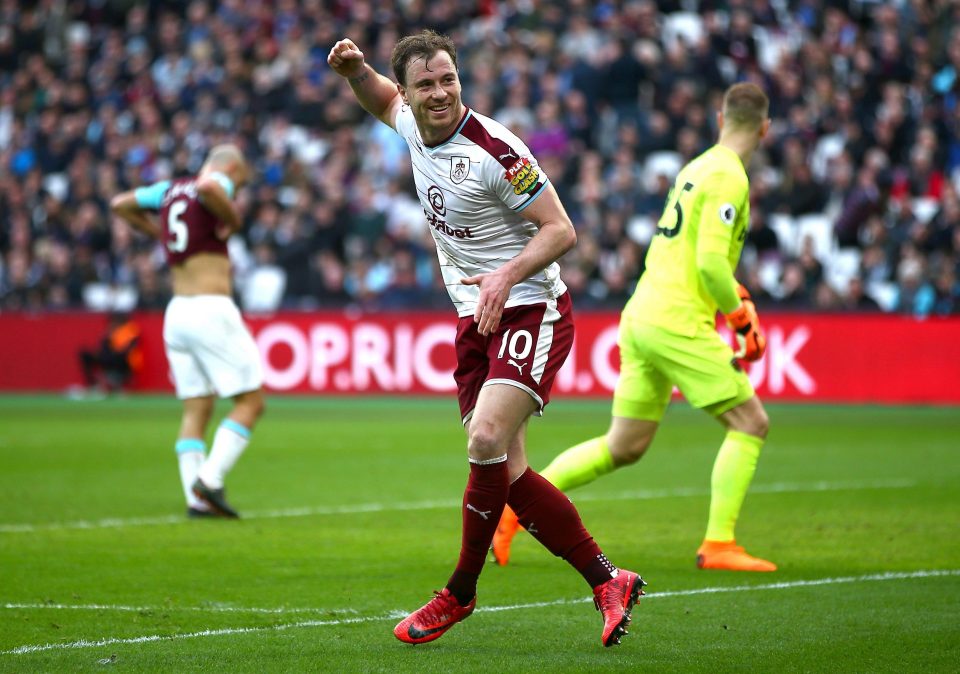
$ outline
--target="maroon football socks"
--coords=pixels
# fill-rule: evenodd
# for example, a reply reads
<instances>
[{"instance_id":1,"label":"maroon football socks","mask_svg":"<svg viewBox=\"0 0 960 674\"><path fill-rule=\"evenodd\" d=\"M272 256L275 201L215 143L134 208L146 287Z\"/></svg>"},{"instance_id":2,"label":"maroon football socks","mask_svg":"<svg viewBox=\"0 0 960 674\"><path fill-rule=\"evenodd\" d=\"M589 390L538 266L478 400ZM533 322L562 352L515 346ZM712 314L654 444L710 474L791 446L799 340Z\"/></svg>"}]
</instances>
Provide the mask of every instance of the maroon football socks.
<instances>
[{"instance_id":1,"label":"maroon football socks","mask_svg":"<svg viewBox=\"0 0 960 674\"><path fill-rule=\"evenodd\" d=\"M549 551L565 560L579 572L593 589L611 579L616 568L609 562L584 526L576 509L567 496L539 474L529 468L510 486L508 502L517 515L521 525Z\"/></svg>"},{"instance_id":2,"label":"maroon football socks","mask_svg":"<svg viewBox=\"0 0 960 674\"><path fill-rule=\"evenodd\" d=\"M509 475L506 460L497 463L487 464L470 463L470 472L463 500L462 523L462 540L459 560L456 569L448 582L447 587L461 605L467 605L476 593L477 582L510 490Z\"/></svg>"}]
</instances>

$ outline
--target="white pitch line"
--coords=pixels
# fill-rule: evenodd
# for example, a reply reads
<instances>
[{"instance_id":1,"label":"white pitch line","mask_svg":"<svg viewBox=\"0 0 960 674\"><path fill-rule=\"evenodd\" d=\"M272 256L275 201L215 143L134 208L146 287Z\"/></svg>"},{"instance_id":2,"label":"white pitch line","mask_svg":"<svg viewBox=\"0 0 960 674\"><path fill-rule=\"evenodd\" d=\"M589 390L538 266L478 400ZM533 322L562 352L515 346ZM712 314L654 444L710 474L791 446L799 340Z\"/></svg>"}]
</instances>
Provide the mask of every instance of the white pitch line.
<instances>
[{"instance_id":1,"label":"white pitch line","mask_svg":"<svg viewBox=\"0 0 960 674\"><path fill-rule=\"evenodd\" d=\"M173 613L180 611L277 614L318 613L358 613L353 609L336 609L309 607L288 607L268 608L264 607L140 606L97 604L72 605L52 603L7 603L0 606L5 609L19 609L88 610L130 612ZM645 599L749 591L778 589L858 582L949 576L960 575L960 570L930 570L913 572L888 572L870 575L791 581L758 585L720 586L682 590L657 592L647 595ZM562 605L591 601L587 599L567 599L544 602L476 608L476 612L491 612ZM363 620L376 620L405 617L407 612L397 611L381 617L364 618Z\"/></svg>"},{"instance_id":2,"label":"white pitch line","mask_svg":"<svg viewBox=\"0 0 960 674\"><path fill-rule=\"evenodd\" d=\"M213 636L220 636L284 630L299 628L337 626L399 619L407 615L407 611L395 610L382 615L363 617L323 620L311 620L261 627L227 628L172 635L150 635L128 638L110 638L38 645L25 645L4 651L0 651L0 655L20 655L55 650L68 650L99 647L118 644L136 644L163 641L170 641ZM660 598L670 598L708 594L791 589L796 588L840 584L960 576L960 569L924 570L909 572L888 572L854 576L791 581L754 585L720 586L673 591L655 592L645 596L644 601ZM500 606L480 607L476 612L498 612L584 603L592 600L585 598L578 598ZM281 612L287 609L246 609L267 612ZM117 606L114 610L137 610L132 607ZM63 608L88 608L79 606ZM45 608L50 605L38 605ZM110 606L102 606L109 610ZM199 608L195 610L210 610Z\"/></svg>"},{"instance_id":3,"label":"white pitch line","mask_svg":"<svg viewBox=\"0 0 960 674\"><path fill-rule=\"evenodd\" d=\"M654 592L644 595L643 601L656 598L666 598L723 593L788 589L804 587L862 582L955 576L960 576L960 569L951 569L947 570L925 570L910 572L889 572L857 576L839 577L781 582L756 585L718 586L685 590ZM588 598L573 600L559 600L529 604L487 607L478 607L477 612L491 612L530 608L537 608L593 601Z\"/></svg>"},{"instance_id":4,"label":"white pitch line","mask_svg":"<svg viewBox=\"0 0 960 674\"><path fill-rule=\"evenodd\" d=\"M286 614L307 613L324 613L330 615L339 613L352 614L359 613L354 609L341 609L335 610L311 607L282 607L274 608L252 607L208 606L137 606L98 604L83 604L75 605L47 602L37 602L33 603L10 603L0 604L0 609L18 609L35 610L42 609L88 611L109 611L159 613L194 612L227 613Z\"/></svg>"},{"instance_id":5,"label":"white pitch line","mask_svg":"<svg viewBox=\"0 0 960 674\"><path fill-rule=\"evenodd\" d=\"M244 512L243 519L278 519L296 517L358 514L451 508L460 506L463 499L457 499L410 502L372 503L350 505L307 507ZM0 533L30 533L42 531L84 530L177 524L188 522L186 516L168 515L159 517L115 518L33 524L0 524ZM811 493L831 491L851 491L879 489L902 489L916 486L916 481L899 479L890 480L790 483L785 482L751 485L750 493ZM701 487L623 491L603 494L574 494L575 502L639 500L709 496L709 489Z\"/></svg>"},{"instance_id":6,"label":"white pitch line","mask_svg":"<svg viewBox=\"0 0 960 674\"><path fill-rule=\"evenodd\" d=\"M172 635L149 635L131 638L106 638L93 641L85 640L61 644L30 645L22 646L6 651L1 651L0 655L19 655L54 650L66 650L88 648L93 648L117 644L135 644L162 641L180 640L192 638L241 634L269 631L280 631L294 628L352 624L384 619L380 617L371 617L367 618L353 618L337 620L321 620L305 621L264 627L242 628L227 628L212 630L205 630L186 634Z\"/></svg>"}]
</instances>

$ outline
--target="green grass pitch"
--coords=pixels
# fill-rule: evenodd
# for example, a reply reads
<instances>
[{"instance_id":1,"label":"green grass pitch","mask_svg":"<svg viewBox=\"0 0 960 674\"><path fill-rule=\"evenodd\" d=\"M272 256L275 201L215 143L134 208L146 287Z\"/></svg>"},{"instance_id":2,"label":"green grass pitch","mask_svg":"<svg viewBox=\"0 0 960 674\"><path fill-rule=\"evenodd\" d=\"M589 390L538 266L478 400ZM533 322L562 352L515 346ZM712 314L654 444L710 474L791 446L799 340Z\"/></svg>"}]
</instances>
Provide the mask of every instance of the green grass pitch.
<instances>
[{"instance_id":1,"label":"green grass pitch","mask_svg":"<svg viewBox=\"0 0 960 674\"><path fill-rule=\"evenodd\" d=\"M47 396L0 396L0 672L590 672L661 671L956 672L960 664L960 409L770 405L771 433L739 523L738 538L749 550L781 565L774 575L698 571L693 558L705 526L710 470L723 433L713 420L680 404L673 405L649 454L639 463L571 493L588 527L613 562L640 572L650 584L622 646L605 650L600 643L600 620L581 577L522 533L515 544L511 566L484 568L476 613L435 643L414 647L396 642L390 630L401 616L423 604L448 578L459 550L459 503L466 477L465 443L454 399L273 398L250 447L228 480L230 499L245 517L239 522L186 520L172 443L179 421L179 404L164 396L78 402ZM609 403L559 401L530 423L527 454L540 469L560 450L607 429Z\"/></svg>"}]
</instances>

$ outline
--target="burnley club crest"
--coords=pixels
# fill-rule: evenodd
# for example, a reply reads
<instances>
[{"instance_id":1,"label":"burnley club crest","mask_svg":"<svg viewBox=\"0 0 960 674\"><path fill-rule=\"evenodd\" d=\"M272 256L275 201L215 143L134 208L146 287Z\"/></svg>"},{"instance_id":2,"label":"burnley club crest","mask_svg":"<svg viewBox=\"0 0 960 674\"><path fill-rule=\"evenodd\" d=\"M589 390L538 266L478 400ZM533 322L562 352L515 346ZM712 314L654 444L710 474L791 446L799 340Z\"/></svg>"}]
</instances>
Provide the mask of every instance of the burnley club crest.
<instances>
[{"instance_id":1,"label":"burnley club crest","mask_svg":"<svg viewBox=\"0 0 960 674\"><path fill-rule=\"evenodd\" d=\"M469 174L470 168L470 161L469 157L463 156L453 156L451 159L450 178L454 184L460 184L466 179Z\"/></svg>"}]
</instances>

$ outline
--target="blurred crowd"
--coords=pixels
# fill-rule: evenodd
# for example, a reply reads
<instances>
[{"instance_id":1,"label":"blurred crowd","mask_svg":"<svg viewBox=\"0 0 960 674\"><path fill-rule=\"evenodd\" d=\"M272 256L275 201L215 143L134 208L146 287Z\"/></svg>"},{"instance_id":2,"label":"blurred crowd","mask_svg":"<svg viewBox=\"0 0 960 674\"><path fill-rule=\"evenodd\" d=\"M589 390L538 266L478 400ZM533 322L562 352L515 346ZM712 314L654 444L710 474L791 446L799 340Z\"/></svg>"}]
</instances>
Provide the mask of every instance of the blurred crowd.
<instances>
[{"instance_id":1,"label":"blurred crowd","mask_svg":"<svg viewBox=\"0 0 960 674\"><path fill-rule=\"evenodd\" d=\"M171 291L160 249L110 216L108 200L124 189L198 171L207 150L220 141L238 142L256 167L255 180L238 195L246 225L230 242L238 298L246 311L333 308L361 310L449 308L430 237L415 191L404 141L360 109L346 84L326 66L326 54L339 37L350 36L377 70L390 76L390 51L399 37L427 26L450 35L458 46L465 104L504 123L525 139L554 183L578 230L579 244L561 263L577 307L619 309L632 292L672 180L680 166L716 141L716 113L723 90L734 81L755 81L770 94L773 128L752 166L752 223L738 275L763 306L793 310L883 310L924 316L960 313L960 0L568 0L408 0L396 3L342 0L204 0L149 2L133 0L0 0L0 311L85 309L163 309Z\"/></svg>"}]
</instances>

